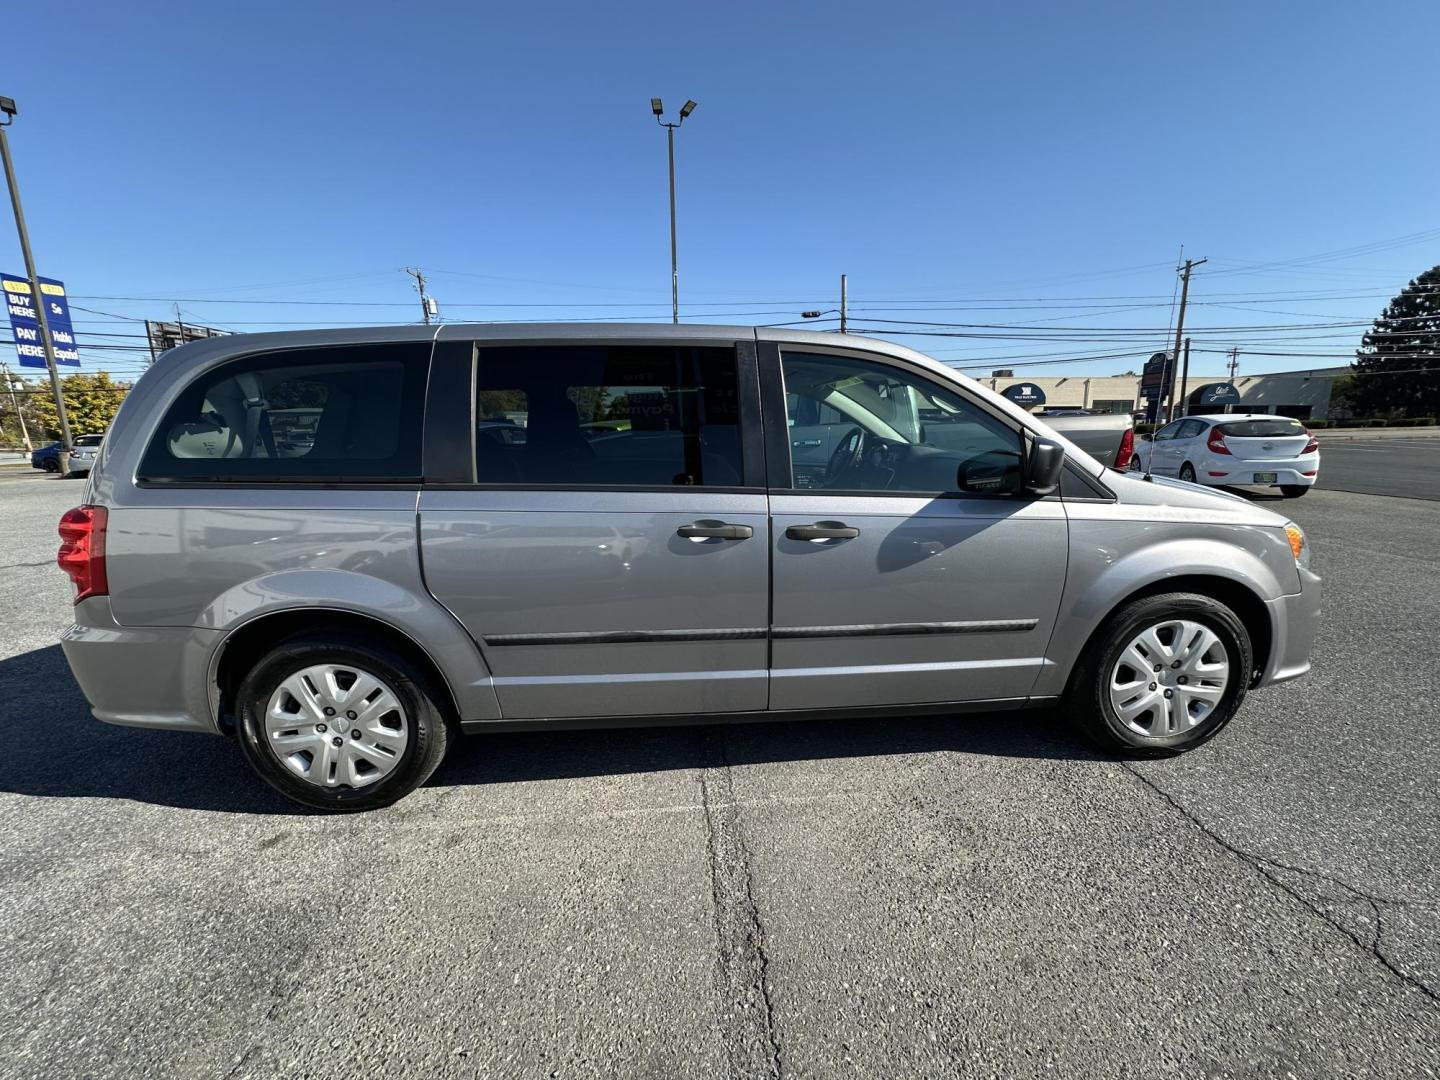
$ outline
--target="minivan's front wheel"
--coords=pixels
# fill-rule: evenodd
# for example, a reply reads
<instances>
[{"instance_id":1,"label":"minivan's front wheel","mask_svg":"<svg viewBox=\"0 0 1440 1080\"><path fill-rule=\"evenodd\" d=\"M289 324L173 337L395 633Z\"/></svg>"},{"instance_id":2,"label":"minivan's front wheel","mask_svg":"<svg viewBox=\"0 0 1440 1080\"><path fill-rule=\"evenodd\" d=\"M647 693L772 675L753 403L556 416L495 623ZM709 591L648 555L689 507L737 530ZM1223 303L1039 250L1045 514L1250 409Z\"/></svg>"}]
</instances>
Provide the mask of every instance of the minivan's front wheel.
<instances>
[{"instance_id":1,"label":"minivan's front wheel","mask_svg":"<svg viewBox=\"0 0 1440 1080\"><path fill-rule=\"evenodd\" d=\"M317 808L342 811L367 810L389 805L424 783L443 759L450 733L443 701L426 677L405 658L379 645L359 640L336 641L307 636L288 639L260 659L245 677L237 693L238 738L247 761L265 781L292 800Z\"/></svg>"},{"instance_id":2,"label":"minivan's front wheel","mask_svg":"<svg viewBox=\"0 0 1440 1080\"><path fill-rule=\"evenodd\" d=\"M1091 642L1071 678L1064 709L1093 741L1105 748L1152 754L1179 753L1207 741L1229 722L1244 699L1253 665L1252 645L1243 624L1228 607L1209 597L1188 593L1170 593L1138 599L1116 612Z\"/></svg>"}]
</instances>

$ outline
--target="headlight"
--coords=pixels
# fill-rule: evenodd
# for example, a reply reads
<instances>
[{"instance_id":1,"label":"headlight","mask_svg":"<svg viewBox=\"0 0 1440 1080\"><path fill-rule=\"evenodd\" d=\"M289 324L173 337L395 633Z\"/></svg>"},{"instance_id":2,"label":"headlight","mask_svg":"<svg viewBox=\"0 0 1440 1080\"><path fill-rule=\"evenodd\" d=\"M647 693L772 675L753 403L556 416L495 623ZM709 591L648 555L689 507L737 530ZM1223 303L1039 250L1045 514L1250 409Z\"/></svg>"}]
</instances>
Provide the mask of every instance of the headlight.
<instances>
[{"instance_id":1,"label":"headlight","mask_svg":"<svg viewBox=\"0 0 1440 1080\"><path fill-rule=\"evenodd\" d=\"M1310 550L1303 530L1297 525L1292 522L1285 525L1285 532L1297 566L1308 569L1310 565Z\"/></svg>"}]
</instances>

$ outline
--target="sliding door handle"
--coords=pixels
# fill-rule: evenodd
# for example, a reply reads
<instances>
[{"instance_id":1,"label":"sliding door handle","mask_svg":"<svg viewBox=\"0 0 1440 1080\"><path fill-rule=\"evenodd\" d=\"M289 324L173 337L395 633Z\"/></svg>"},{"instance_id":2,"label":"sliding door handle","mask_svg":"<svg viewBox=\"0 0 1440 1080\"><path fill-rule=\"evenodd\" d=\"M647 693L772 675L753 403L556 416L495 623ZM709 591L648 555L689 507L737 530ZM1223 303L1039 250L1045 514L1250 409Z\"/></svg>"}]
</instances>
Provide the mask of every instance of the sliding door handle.
<instances>
[{"instance_id":1,"label":"sliding door handle","mask_svg":"<svg viewBox=\"0 0 1440 1080\"><path fill-rule=\"evenodd\" d=\"M841 522L833 521L823 521L810 525L800 525L787 527L785 534L788 538L809 541L822 541L836 539L851 539L860 536L860 531L856 528L850 527Z\"/></svg>"},{"instance_id":2,"label":"sliding door handle","mask_svg":"<svg viewBox=\"0 0 1440 1080\"><path fill-rule=\"evenodd\" d=\"M676 530L679 536L692 539L722 539L741 540L753 537L753 528L747 525L726 523L721 521L708 519L681 526Z\"/></svg>"}]
</instances>

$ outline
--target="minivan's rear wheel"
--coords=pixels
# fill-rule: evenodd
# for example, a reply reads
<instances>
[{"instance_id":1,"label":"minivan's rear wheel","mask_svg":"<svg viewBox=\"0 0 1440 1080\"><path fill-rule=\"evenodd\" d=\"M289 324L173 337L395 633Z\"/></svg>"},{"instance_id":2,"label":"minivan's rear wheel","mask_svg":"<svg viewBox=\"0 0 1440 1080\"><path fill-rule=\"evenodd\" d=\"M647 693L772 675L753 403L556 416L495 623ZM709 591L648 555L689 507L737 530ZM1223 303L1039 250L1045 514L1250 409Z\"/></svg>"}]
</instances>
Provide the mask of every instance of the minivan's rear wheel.
<instances>
[{"instance_id":1,"label":"minivan's rear wheel","mask_svg":"<svg viewBox=\"0 0 1440 1080\"><path fill-rule=\"evenodd\" d=\"M238 736L244 757L266 782L294 801L329 810L365 810L389 805L422 784L442 761L450 735L444 700L425 676L405 658L381 646L359 640L333 641L308 636L288 639L259 660L243 680L237 693Z\"/></svg>"},{"instance_id":2,"label":"minivan's rear wheel","mask_svg":"<svg viewBox=\"0 0 1440 1080\"><path fill-rule=\"evenodd\" d=\"M1252 645L1244 626L1229 608L1208 596L1186 593L1171 593L1138 599L1117 611L1092 640L1072 676L1065 700L1065 710L1092 740L1106 748L1153 754L1175 753L1197 746L1215 735L1236 713L1247 691L1253 664Z\"/></svg>"}]
</instances>

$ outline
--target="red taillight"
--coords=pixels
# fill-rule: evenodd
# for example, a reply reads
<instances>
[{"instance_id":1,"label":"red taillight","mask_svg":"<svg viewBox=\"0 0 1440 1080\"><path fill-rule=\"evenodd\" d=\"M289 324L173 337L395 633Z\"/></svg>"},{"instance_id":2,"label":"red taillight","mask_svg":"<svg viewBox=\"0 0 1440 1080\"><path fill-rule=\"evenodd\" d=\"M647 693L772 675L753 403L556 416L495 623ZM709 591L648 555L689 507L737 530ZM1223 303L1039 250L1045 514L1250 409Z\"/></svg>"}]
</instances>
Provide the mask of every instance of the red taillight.
<instances>
[{"instance_id":1,"label":"red taillight","mask_svg":"<svg viewBox=\"0 0 1440 1080\"><path fill-rule=\"evenodd\" d=\"M1223 433L1220 427L1216 427L1211 429L1207 442L1207 446L1212 453L1230 456L1231 452L1225 442Z\"/></svg>"},{"instance_id":2,"label":"red taillight","mask_svg":"<svg viewBox=\"0 0 1440 1080\"><path fill-rule=\"evenodd\" d=\"M1306 430L1305 434L1309 435L1309 440L1302 451L1302 455L1318 452L1319 448L1319 444L1318 439L1313 434Z\"/></svg>"},{"instance_id":3,"label":"red taillight","mask_svg":"<svg viewBox=\"0 0 1440 1080\"><path fill-rule=\"evenodd\" d=\"M57 558L57 565L69 576L76 587L75 603L94 595L108 595L105 556L105 538L107 511L103 507L87 505L71 509L62 516L58 529L62 541Z\"/></svg>"},{"instance_id":4,"label":"red taillight","mask_svg":"<svg viewBox=\"0 0 1440 1080\"><path fill-rule=\"evenodd\" d=\"M1114 468L1118 470L1127 469L1134 455L1134 428L1129 428L1123 433L1115 461Z\"/></svg>"}]
</instances>

